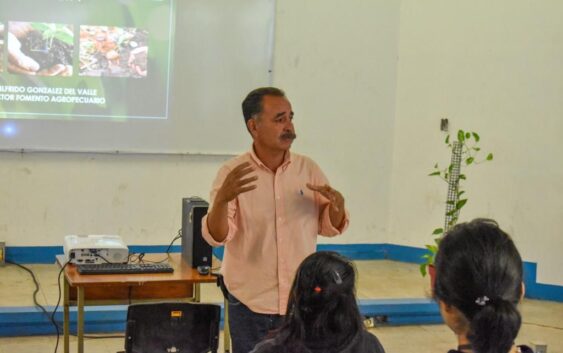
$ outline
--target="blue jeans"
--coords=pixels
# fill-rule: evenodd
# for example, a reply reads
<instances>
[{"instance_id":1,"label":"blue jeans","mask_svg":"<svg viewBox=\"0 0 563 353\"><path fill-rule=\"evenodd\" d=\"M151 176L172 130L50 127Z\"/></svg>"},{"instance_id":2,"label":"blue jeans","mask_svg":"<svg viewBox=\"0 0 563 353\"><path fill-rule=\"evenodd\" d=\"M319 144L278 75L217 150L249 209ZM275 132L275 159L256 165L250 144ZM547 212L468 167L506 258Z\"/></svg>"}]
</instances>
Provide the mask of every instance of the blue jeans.
<instances>
[{"instance_id":1,"label":"blue jeans","mask_svg":"<svg viewBox=\"0 0 563 353\"><path fill-rule=\"evenodd\" d=\"M274 314L260 314L252 311L229 292L228 297L228 318L232 344L233 353L247 353L251 351L257 343L261 342L267 335L269 331L273 330L279 327L283 320L283 316Z\"/></svg>"}]
</instances>

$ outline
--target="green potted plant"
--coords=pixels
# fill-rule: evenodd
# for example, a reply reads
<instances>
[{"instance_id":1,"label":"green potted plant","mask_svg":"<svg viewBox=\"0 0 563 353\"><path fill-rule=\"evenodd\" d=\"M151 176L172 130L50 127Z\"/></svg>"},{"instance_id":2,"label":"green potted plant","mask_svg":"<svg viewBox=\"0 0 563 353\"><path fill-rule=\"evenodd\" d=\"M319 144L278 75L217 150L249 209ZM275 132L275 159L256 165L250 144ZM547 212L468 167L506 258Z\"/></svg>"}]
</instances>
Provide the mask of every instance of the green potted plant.
<instances>
[{"instance_id":1,"label":"green potted plant","mask_svg":"<svg viewBox=\"0 0 563 353\"><path fill-rule=\"evenodd\" d=\"M468 199L463 188L463 181L467 181L467 175L461 171L473 165L493 160L493 153L488 153L484 159L478 159L481 156L480 137L476 132L467 132L463 130L458 130L456 138L454 142L449 134L447 134L444 143L451 152L451 161L444 169L436 162L433 171L428 175L439 178L448 185L448 191L446 205L444 226L434 229L432 233L434 237L434 243L425 245L428 253L423 256L424 261L420 266L420 272L424 277L429 271L432 279L433 277L433 265L439 242L442 236L452 227L458 222L460 212L467 203Z\"/></svg>"}]
</instances>

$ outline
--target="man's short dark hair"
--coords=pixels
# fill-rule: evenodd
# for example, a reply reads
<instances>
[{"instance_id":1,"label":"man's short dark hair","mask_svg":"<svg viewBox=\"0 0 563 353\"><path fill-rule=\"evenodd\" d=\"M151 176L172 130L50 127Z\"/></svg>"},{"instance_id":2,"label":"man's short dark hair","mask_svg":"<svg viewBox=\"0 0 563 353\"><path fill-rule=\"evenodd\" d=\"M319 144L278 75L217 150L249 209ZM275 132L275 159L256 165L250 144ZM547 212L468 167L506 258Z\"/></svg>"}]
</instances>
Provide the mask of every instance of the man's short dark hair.
<instances>
[{"instance_id":1,"label":"man's short dark hair","mask_svg":"<svg viewBox=\"0 0 563 353\"><path fill-rule=\"evenodd\" d=\"M242 102L242 109L245 122L246 123L257 114L261 113L263 108L262 103L264 96L270 96L285 97L285 94L283 90L273 87L262 87L254 90L250 92Z\"/></svg>"}]
</instances>

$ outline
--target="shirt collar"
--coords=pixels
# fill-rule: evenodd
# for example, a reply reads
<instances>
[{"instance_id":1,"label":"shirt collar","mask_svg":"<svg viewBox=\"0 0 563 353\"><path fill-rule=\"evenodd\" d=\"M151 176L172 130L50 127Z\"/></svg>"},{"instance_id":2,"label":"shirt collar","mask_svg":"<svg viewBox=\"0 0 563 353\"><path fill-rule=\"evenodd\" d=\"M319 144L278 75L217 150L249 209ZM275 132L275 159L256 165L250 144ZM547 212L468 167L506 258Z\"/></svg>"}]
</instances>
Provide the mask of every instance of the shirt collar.
<instances>
[{"instance_id":1,"label":"shirt collar","mask_svg":"<svg viewBox=\"0 0 563 353\"><path fill-rule=\"evenodd\" d=\"M253 144L249 152L251 158L255 163L264 168L269 169L259 158L256 154L254 148ZM284 159L280 167L283 170L285 170L292 160L292 156L289 150L287 150L284 155Z\"/></svg>"}]
</instances>

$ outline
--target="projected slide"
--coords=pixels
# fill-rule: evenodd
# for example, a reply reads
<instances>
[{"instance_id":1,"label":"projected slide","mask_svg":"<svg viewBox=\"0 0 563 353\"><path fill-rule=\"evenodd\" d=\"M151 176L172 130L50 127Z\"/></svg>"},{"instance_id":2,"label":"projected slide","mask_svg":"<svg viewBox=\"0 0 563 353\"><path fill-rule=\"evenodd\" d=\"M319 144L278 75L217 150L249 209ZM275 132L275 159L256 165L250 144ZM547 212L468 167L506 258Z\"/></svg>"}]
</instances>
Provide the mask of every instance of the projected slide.
<instances>
[{"instance_id":1,"label":"projected slide","mask_svg":"<svg viewBox=\"0 0 563 353\"><path fill-rule=\"evenodd\" d=\"M4 58L3 60L4 46L4 25L1 21L0 24L0 73L3 72L3 64Z\"/></svg>"},{"instance_id":2,"label":"projected slide","mask_svg":"<svg viewBox=\"0 0 563 353\"><path fill-rule=\"evenodd\" d=\"M168 119L168 102L173 34L173 5L171 0L0 0L0 118L21 119L60 119L89 120Z\"/></svg>"}]
</instances>

